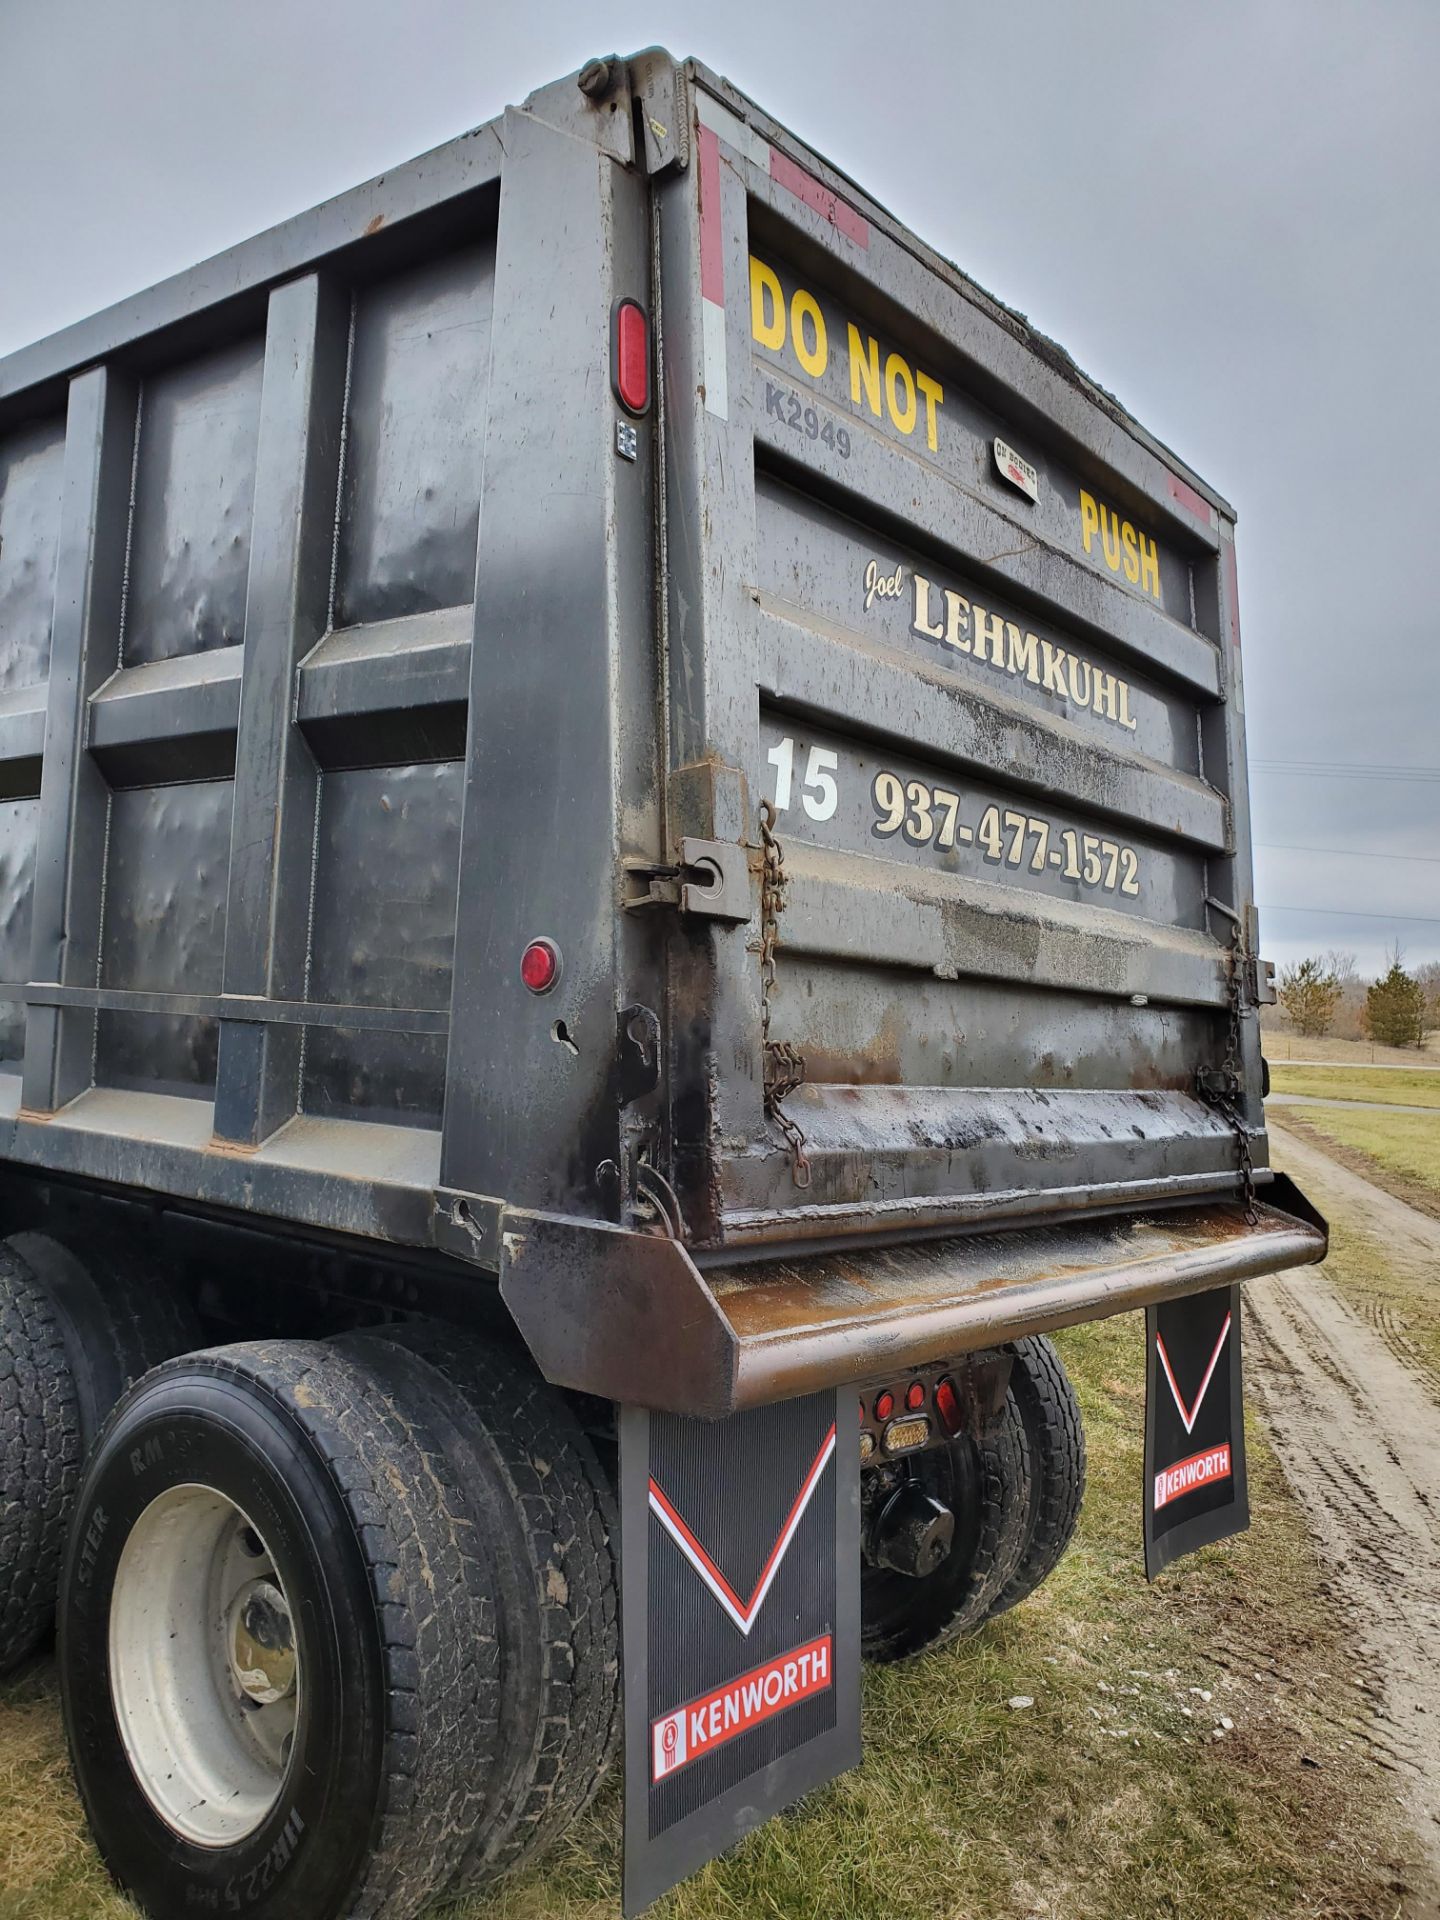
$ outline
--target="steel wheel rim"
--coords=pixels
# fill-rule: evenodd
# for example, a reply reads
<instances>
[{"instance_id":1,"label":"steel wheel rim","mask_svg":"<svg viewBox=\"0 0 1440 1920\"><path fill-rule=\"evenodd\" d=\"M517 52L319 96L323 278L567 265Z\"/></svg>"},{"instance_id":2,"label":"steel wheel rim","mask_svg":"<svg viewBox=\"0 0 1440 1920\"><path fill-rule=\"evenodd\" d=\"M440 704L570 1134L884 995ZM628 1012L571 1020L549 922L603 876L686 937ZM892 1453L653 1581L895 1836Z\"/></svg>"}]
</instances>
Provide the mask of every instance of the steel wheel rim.
<instances>
[{"instance_id":1,"label":"steel wheel rim","mask_svg":"<svg viewBox=\"0 0 1440 1920\"><path fill-rule=\"evenodd\" d=\"M188 1484L166 1490L141 1513L120 1555L111 1600L109 1630L110 1687L116 1720L133 1775L155 1812L175 1833L201 1847L231 1847L258 1829L279 1798L293 1753L301 1699L300 1662L289 1603L272 1554L247 1514L227 1496L206 1485Z\"/></svg>"}]
</instances>

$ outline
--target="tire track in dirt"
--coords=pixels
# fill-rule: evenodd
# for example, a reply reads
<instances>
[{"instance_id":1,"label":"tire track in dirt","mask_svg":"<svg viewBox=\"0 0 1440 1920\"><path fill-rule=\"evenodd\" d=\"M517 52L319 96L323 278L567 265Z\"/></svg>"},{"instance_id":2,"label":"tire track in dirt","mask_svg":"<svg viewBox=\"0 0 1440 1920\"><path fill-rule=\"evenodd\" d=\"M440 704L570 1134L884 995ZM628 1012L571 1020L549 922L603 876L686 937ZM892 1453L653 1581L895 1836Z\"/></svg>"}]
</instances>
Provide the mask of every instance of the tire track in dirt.
<instances>
[{"instance_id":1,"label":"tire track in dirt","mask_svg":"<svg viewBox=\"0 0 1440 1920\"><path fill-rule=\"evenodd\" d=\"M1341 1298L1320 1267L1255 1281L1245 1291L1244 1328L1251 1362L1249 1374L1284 1472L1305 1512L1360 1652L1357 1699L1364 1731L1352 1727L1390 1768L1440 1893L1440 1406L1432 1370L1421 1367L1385 1308L1359 1313ZM1390 1256L1440 1274L1440 1223L1414 1211L1312 1147L1285 1135L1284 1156L1323 1211L1328 1201L1343 1206Z\"/></svg>"},{"instance_id":2,"label":"tire track in dirt","mask_svg":"<svg viewBox=\"0 0 1440 1920\"><path fill-rule=\"evenodd\" d=\"M1357 1223L1389 1251L1404 1259L1421 1262L1432 1269L1440 1259L1440 1220L1417 1210L1325 1153L1311 1141L1286 1130L1271 1117L1270 1129L1287 1170L1291 1170L1321 1186L1357 1216Z\"/></svg>"}]
</instances>

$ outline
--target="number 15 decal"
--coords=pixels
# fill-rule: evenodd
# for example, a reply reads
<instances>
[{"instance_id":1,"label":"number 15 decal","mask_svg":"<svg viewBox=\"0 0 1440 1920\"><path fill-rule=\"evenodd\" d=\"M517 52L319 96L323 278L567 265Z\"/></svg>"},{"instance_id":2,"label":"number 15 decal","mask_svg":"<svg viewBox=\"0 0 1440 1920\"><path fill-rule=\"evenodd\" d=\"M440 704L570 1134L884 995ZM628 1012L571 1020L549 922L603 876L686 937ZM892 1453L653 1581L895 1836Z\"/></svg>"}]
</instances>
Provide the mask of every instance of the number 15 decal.
<instances>
[{"instance_id":1,"label":"number 15 decal","mask_svg":"<svg viewBox=\"0 0 1440 1920\"><path fill-rule=\"evenodd\" d=\"M802 787L801 799L806 815L818 822L828 820L835 814L838 803L838 788L834 774L838 766L838 754L833 750L814 746L810 750ZM767 753L768 762L776 768L775 803L777 811L785 811L791 807L795 752L795 740L787 735Z\"/></svg>"}]
</instances>

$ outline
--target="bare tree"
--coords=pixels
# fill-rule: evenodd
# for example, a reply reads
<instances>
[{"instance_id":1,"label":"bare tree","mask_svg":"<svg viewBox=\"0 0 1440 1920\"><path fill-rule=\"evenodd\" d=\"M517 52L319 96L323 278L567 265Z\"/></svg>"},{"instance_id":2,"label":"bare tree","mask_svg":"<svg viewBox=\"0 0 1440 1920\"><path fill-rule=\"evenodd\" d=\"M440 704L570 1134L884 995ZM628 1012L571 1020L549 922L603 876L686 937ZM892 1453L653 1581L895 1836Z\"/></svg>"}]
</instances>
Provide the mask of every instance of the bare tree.
<instances>
[{"instance_id":1,"label":"bare tree","mask_svg":"<svg viewBox=\"0 0 1440 1920\"><path fill-rule=\"evenodd\" d=\"M1440 960L1427 962L1416 969L1416 978L1424 994L1422 1017L1423 1030L1428 1033L1440 1028Z\"/></svg>"}]
</instances>

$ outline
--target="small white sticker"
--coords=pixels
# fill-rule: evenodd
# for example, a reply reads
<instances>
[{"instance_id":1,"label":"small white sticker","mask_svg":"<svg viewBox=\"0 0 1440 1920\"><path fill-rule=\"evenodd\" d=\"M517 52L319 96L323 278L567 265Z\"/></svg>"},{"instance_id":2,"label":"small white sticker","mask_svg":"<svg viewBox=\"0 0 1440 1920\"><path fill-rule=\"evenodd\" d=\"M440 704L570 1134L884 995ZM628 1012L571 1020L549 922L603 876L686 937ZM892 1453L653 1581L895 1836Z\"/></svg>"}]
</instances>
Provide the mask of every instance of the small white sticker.
<instances>
[{"instance_id":1,"label":"small white sticker","mask_svg":"<svg viewBox=\"0 0 1440 1920\"><path fill-rule=\"evenodd\" d=\"M1021 492L1033 502L1038 502L1038 470L997 437L993 442L993 450L996 466L1001 478Z\"/></svg>"}]
</instances>

